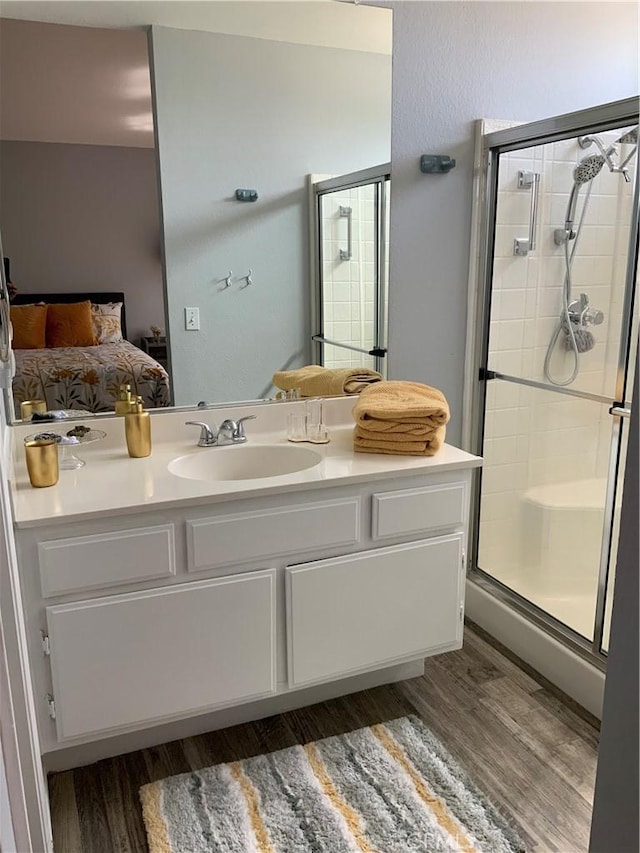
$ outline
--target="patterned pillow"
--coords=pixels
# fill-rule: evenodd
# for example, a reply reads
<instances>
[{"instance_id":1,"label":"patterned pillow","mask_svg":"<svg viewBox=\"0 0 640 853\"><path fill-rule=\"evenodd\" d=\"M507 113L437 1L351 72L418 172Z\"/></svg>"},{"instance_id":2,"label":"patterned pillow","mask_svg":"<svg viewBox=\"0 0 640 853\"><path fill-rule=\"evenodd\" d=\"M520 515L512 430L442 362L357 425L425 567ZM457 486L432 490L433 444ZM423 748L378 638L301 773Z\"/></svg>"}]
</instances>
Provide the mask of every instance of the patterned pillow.
<instances>
[{"instance_id":1,"label":"patterned pillow","mask_svg":"<svg viewBox=\"0 0 640 853\"><path fill-rule=\"evenodd\" d=\"M121 327L121 314L122 302L112 302L101 304L92 304L91 308L93 324L98 344L119 343L123 341L123 337Z\"/></svg>"}]
</instances>

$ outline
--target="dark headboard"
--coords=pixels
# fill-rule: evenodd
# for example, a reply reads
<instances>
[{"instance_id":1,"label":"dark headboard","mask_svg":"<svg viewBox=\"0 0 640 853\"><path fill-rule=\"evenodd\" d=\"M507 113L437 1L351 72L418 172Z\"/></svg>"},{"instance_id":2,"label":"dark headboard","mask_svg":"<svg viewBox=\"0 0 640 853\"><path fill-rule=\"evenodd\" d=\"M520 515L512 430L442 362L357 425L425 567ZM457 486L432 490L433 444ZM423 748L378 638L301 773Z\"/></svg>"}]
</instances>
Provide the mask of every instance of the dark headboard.
<instances>
[{"instance_id":1,"label":"dark headboard","mask_svg":"<svg viewBox=\"0 0 640 853\"><path fill-rule=\"evenodd\" d=\"M67 304L89 300L93 303L99 304L111 302L122 302L121 317L121 326L123 338L127 339L125 304L124 293L120 292L99 292L49 293L25 293L19 292L11 301L11 305L23 305L41 302L46 304L61 303Z\"/></svg>"}]
</instances>

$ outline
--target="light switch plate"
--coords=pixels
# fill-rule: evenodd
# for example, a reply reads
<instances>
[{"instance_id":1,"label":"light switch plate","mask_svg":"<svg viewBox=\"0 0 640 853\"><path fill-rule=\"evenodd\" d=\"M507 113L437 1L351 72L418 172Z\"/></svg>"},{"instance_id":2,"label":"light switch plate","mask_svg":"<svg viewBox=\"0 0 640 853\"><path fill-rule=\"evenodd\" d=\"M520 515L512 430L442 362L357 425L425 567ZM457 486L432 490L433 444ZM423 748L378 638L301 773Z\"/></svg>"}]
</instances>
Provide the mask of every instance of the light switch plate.
<instances>
[{"instance_id":1,"label":"light switch plate","mask_svg":"<svg viewBox=\"0 0 640 853\"><path fill-rule=\"evenodd\" d=\"M185 307L185 330L199 330L200 328L199 308L195 307Z\"/></svg>"}]
</instances>

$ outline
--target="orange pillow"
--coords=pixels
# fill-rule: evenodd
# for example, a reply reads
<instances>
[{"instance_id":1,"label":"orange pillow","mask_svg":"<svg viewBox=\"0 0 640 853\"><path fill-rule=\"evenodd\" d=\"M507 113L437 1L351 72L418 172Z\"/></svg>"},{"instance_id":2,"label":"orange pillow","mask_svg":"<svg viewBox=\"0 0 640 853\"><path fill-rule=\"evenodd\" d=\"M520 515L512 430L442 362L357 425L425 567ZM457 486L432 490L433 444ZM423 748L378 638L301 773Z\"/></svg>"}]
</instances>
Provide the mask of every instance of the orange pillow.
<instances>
[{"instance_id":1,"label":"orange pillow","mask_svg":"<svg viewBox=\"0 0 640 853\"><path fill-rule=\"evenodd\" d=\"M47 317L47 305L28 305L24 306L10 306L10 317L13 330L12 348L17 349L29 349L44 348L46 339L45 333Z\"/></svg>"},{"instance_id":2,"label":"orange pillow","mask_svg":"<svg viewBox=\"0 0 640 853\"><path fill-rule=\"evenodd\" d=\"M91 302L88 300L83 302L64 304L49 304L46 319L46 347L60 347L93 346L97 343L94 331L91 310Z\"/></svg>"}]
</instances>

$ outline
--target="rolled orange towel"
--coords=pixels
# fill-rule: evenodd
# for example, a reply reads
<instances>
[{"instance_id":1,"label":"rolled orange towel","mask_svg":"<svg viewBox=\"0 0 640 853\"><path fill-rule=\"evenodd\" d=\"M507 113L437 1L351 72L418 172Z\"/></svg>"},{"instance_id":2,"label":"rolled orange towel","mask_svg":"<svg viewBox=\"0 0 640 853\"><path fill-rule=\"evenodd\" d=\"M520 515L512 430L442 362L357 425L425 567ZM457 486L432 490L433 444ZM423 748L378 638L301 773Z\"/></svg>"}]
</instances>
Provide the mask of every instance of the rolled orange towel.
<instances>
[{"instance_id":1,"label":"rolled orange towel","mask_svg":"<svg viewBox=\"0 0 640 853\"><path fill-rule=\"evenodd\" d=\"M353 395L359 393L368 386L381 380L381 374L369 368L364 367L346 368L328 368L316 365L309 365L293 370L276 372L273 377L274 386L286 391L299 387L301 397Z\"/></svg>"},{"instance_id":2,"label":"rolled orange towel","mask_svg":"<svg viewBox=\"0 0 640 853\"><path fill-rule=\"evenodd\" d=\"M449 406L442 392L430 386L410 381L387 381L378 383L363 390L353 410L356 426L354 432L354 449L361 452L413 455L434 455L444 443L446 425L450 418Z\"/></svg>"}]
</instances>

